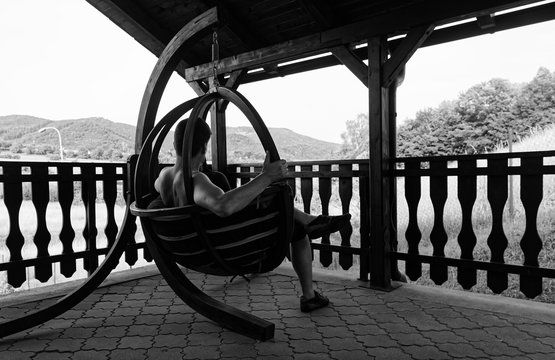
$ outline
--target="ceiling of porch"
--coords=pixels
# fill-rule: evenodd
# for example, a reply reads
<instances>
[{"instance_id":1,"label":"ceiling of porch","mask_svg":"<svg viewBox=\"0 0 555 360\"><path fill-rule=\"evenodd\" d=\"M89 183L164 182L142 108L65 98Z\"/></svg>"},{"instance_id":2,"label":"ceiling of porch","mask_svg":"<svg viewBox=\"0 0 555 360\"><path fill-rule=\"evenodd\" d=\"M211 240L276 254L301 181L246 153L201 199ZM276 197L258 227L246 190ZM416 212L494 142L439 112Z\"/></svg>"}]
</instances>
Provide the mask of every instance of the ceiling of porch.
<instances>
[{"instance_id":1,"label":"ceiling of porch","mask_svg":"<svg viewBox=\"0 0 555 360\"><path fill-rule=\"evenodd\" d=\"M238 59L238 54L250 60L239 64L249 71L241 83L257 81L339 64L351 61L358 62L367 58L366 39L376 36L388 37L391 50L399 45L404 35L423 27L435 29L431 35L424 38L421 46L428 46L549 20L555 19L555 4L542 1L524 1L490 0L450 2L439 0L354 0L342 1L320 0L252 0L86 0L158 57L175 34L188 22L208 10L217 8L219 25L217 29L220 59ZM212 34L205 34L189 47L176 71L188 81L201 81L207 78L210 72ZM220 74L238 69L236 64L233 68L224 61L219 66Z\"/></svg>"}]
</instances>

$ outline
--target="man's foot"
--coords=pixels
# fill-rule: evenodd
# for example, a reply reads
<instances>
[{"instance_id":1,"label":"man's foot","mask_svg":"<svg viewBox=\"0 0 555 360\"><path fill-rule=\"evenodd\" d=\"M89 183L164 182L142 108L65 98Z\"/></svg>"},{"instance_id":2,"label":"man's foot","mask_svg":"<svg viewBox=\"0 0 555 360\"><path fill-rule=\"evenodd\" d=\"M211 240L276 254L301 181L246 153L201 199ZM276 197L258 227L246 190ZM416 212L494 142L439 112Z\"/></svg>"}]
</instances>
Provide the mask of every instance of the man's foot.
<instances>
[{"instance_id":1,"label":"man's foot","mask_svg":"<svg viewBox=\"0 0 555 360\"><path fill-rule=\"evenodd\" d=\"M350 222L351 216L350 214L343 214L345 215L333 216L320 215L304 227L307 234L310 239L314 239L319 238L323 236L340 230L344 227Z\"/></svg>"},{"instance_id":2,"label":"man's foot","mask_svg":"<svg viewBox=\"0 0 555 360\"><path fill-rule=\"evenodd\" d=\"M326 307L329 303L329 299L315 291L314 292L315 296L312 298L308 299L303 296L301 296L300 303L301 311L305 313L324 307Z\"/></svg>"}]
</instances>

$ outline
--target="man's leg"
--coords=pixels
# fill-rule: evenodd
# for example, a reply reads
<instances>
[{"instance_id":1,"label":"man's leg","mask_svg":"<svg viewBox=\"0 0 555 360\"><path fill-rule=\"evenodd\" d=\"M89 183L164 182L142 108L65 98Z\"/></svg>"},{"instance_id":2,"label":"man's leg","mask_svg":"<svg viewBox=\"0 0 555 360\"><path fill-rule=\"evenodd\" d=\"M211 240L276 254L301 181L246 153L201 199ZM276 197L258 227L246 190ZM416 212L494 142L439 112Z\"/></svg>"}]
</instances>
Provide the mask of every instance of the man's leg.
<instances>
[{"instance_id":1,"label":"man's leg","mask_svg":"<svg viewBox=\"0 0 555 360\"><path fill-rule=\"evenodd\" d=\"M294 241L291 245L291 259L293 267L299 279L303 296L307 298L312 298L314 295L312 273L312 253L310 243L308 237L306 236L300 240Z\"/></svg>"},{"instance_id":2,"label":"man's leg","mask_svg":"<svg viewBox=\"0 0 555 360\"><path fill-rule=\"evenodd\" d=\"M317 216L305 213L295 208L294 209L294 219L302 225L307 234L310 239L315 239L340 230L347 226L350 222L351 216L350 214L346 214L334 216L322 215Z\"/></svg>"},{"instance_id":3,"label":"man's leg","mask_svg":"<svg viewBox=\"0 0 555 360\"><path fill-rule=\"evenodd\" d=\"M303 238L293 242L291 245L292 250L291 253L292 261L295 272L297 273L303 294L300 300L300 307L302 312L309 312L326 306L329 304L329 300L317 292L313 289L312 268L312 255L310 242L307 236L304 236Z\"/></svg>"}]
</instances>

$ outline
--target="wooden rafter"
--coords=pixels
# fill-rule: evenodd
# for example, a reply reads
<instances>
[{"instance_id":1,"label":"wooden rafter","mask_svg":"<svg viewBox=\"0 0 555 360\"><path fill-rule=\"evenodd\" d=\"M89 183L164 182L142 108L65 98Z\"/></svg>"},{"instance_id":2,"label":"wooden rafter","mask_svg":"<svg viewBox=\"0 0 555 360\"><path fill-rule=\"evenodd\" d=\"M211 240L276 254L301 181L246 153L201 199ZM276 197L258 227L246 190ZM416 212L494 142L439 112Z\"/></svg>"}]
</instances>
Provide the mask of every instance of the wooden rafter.
<instances>
[{"instance_id":1,"label":"wooden rafter","mask_svg":"<svg viewBox=\"0 0 555 360\"><path fill-rule=\"evenodd\" d=\"M304 10L309 14L322 29L326 29L331 28L337 26L338 22L337 15L333 13L331 9L322 2L318 0L299 0L299 3Z\"/></svg>"},{"instance_id":2,"label":"wooden rafter","mask_svg":"<svg viewBox=\"0 0 555 360\"><path fill-rule=\"evenodd\" d=\"M482 29L488 29L493 28L495 27L495 23L494 16L491 14L487 14L489 15L478 16L477 19L478 26Z\"/></svg>"},{"instance_id":3,"label":"wooden rafter","mask_svg":"<svg viewBox=\"0 0 555 360\"><path fill-rule=\"evenodd\" d=\"M388 34L397 32L400 27L411 28L433 23L438 25L460 20L464 18L481 16L509 6L506 2L493 0L469 1L452 3L438 0L427 2L423 6L416 4L403 8L401 12L393 11L381 16L339 27L248 52L221 59L218 66L219 73L226 73L243 68L252 69L274 63L288 61L323 53L334 47L361 41L373 36ZM185 78L189 81L207 78L212 70L211 64L202 64L186 70ZM527 0L513 4L528 3Z\"/></svg>"},{"instance_id":4,"label":"wooden rafter","mask_svg":"<svg viewBox=\"0 0 555 360\"><path fill-rule=\"evenodd\" d=\"M211 0L205 2L211 7L217 7L220 15L222 25L224 25L249 49L256 49L266 45L265 41L256 30L248 26L248 22L243 19L221 0Z\"/></svg>"},{"instance_id":5,"label":"wooden rafter","mask_svg":"<svg viewBox=\"0 0 555 360\"><path fill-rule=\"evenodd\" d=\"M356 55L346 46L339 46L331 49L332 54L344 65L366 86L368 86L368 66Z\"/></svg>"},{"instance_id":6,"label":"wooden rafter","mask_svg":"<svg viewBox=\"0 0 555 360\"><path fill-rule=\"evenodd\" d=\"M398 76L402 72L405 65L410 58L426 39L433 32L435 25L432 24L418 27L410 31L394 51L384 65L382 72L382 87L389 87L392 83L396 81Z\"/></svg>"},{"instance_id":7,"label":"wooden rafter","mask_svg":"<svg viewBox=\"0 0 555 360\"><path fill-rule=\"evenodd\" d=\"M495 31L501 31L551 20L555 18L555 3L551 3L527 9L518 12L499 15L495 16ZM436 30L422 43L421 47L433 46L453 41L491 33L493 29L480 29L476 22L470 22ZM317 58L285 65L280 65L278 68L279 76L283 76L292 75L301 72L314 70L342 64L334 55L330 55ZM275 75L262 72L254 72L247 75L242 83L254 82L269 79L275 77ZM360 47L351 51L362 60L367 60L367 47ZM397 48L403 39L389 40L389 48Z\"/></svg>"}]
</instances>

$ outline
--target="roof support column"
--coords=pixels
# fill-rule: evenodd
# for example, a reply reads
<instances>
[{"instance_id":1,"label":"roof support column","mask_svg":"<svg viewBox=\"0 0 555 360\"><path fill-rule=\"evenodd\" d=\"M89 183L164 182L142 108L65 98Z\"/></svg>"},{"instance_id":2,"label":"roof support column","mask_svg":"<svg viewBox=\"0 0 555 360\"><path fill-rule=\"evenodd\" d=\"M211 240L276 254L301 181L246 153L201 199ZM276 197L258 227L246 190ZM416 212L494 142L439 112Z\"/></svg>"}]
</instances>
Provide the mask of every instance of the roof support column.
<instances>
[{"instance_id":1,"label":"roof support column","mask_svg":"<svg viewBox=\"0 0 555 360\"><path fill-rule=\"evenodd\" d=\"M370 268L370 287L387 290L391 288L391 262L389 255L392 239L395 235L391 225L392 210L391 205L391 199L393 188L393 180L390 174L391 159L390 138L389 89L382 86L382 71L387 58L387 39L380 37L375 37L368 40L368 81L369 103L369 143L370 157L369 161L370 175Z\"/></svg>"},{"instance_id":2,"label":"roof support column","mask_svg":"<svg viewBox=\"0 0 555 360\"><path fill-rule=\"evenodd\" d=\"M226 129L226 109L230 102L221 100L211 106L211 122L212 138L211 142L212 158L212 169L223 173L227 175L227 152ZM231 73L230 77L226 79L225 86L236 90L239 86L246 70L236 70Z\"/></svg>"}]
</instances>

